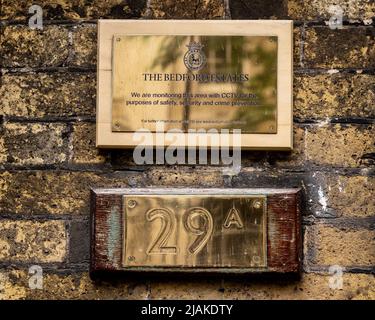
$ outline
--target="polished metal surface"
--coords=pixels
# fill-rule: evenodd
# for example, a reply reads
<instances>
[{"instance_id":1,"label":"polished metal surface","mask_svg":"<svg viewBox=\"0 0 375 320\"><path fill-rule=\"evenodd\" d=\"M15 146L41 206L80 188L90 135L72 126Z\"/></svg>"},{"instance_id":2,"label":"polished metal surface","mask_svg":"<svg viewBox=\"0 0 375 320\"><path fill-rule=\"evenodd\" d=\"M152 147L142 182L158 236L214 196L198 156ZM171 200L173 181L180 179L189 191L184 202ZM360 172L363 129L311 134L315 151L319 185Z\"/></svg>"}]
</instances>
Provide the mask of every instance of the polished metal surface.
<instances>
[{"instance_id":1,"label":"polished metal surface","mask_svg":"<svg viewBox=\"0 0 375 320\"><path fill-rule=\"evenodd\" d=\"M123 247L122 263L124 267L192 267L215 268L229 267L246 268L258 268L267 267L266 233L267 210L267 197L262 195L125 195L123 199L124 214Z\"/></svg>"},{"instance_id":2,"label":"polished metal surface","mask_svg":"<svg viewBox=\"0 0 375 320\"><path fill-rule=\"evenodd\" d=\"M278 38L274 36L174 36L170 35L156 36L127 36L119 35L113 37L112 78L112 132L131 132L143 129L162 132L172 129L179 129L184 132L201 129L229 129L241 129L242 133L277 133L277 58Z\"/></svg>"}]
</instances>

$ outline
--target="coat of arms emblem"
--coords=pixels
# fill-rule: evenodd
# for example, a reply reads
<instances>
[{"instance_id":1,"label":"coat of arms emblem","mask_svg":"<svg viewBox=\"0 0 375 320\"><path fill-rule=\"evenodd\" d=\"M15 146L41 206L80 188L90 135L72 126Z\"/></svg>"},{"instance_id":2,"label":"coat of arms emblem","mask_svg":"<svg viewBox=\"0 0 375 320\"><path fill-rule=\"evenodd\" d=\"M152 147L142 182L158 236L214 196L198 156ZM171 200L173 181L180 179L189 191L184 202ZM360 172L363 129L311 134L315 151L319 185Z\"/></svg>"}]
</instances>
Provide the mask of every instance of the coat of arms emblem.
<instances>
[{"instance_id":1,"label":"coat of arms emblem","mask_svg":"<svg viewBox=\"0 0 375 320\"><path fill-rule=\"evenodd\" d=\"M191 43L187 45L188 49L184 56L184 61L185 65L188 69L192 71L196 71L200 70L205 66L206 62L206 57L202 49L205 46L195 41L192 41Z\"/></svg>"}]
</instances>

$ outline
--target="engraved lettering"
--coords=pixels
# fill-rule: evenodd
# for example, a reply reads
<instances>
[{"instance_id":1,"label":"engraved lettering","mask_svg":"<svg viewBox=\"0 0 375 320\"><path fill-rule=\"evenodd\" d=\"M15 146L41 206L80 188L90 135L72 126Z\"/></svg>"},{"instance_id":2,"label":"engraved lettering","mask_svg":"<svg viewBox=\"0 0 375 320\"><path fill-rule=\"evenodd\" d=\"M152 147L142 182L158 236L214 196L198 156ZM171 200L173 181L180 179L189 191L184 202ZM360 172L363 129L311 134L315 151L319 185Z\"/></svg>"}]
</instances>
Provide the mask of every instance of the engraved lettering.
<instances>
[{"instance_id":1,"label":"engraved lettering","mask_svg":"<svg viewBox=\"0 0 375 320\"><path fill-rule=\"evenodd\" d=\"M234 206L230 209L226 218L223 226L228 229L229 228L233 225L237 227L238 229L242 229L244 225L240 216L240 214L238 210L236 209L234 205L232 205Z\"/></svg>"},{"instance_id":2,"label":"engraved lettering","mask_svg":"<svg viewBox=\"0 0 375 320\"><path fill-rule=\"evenodd\" d=\"M151 245L147 251L148 254L176 254L178 249L174 246L167 246L167 242L175 227L175 218L173 214L170 210L163 208L156 208L150 210L146 213L146 217L148 221L152 221L156 219L161 219L162 225L159 233L155 240Z\"/></svg>"},{"instance_id":3,"label":"engraved lettering","mask_svg":"<svg viewBox=\"0 0 375 320\"><path fill-rule=\"evenodd\" d=\"M184 214L183 219L184 226L187 231L192 233L198 236L188 249L191 254L198 254L204 247L207 243L211 236L213 231L213 221L212 216L209 211L205 209L200 207L190 209ZM198 221L198 225L196 225L197 220ZM199 223L199 222L203 220L203 222Z\"/></svg>"}]
</instances>

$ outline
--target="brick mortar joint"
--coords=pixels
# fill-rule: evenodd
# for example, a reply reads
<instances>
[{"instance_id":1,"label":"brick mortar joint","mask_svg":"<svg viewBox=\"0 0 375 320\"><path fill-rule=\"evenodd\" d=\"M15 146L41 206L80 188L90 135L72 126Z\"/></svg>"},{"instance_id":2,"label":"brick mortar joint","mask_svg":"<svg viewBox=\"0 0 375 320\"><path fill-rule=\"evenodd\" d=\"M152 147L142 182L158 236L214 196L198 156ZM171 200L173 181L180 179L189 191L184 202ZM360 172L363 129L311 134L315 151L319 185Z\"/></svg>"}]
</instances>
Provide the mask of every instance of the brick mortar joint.
<instances>
[{"instance_id":1,"label":"brick mortar joint","mask_svg":"<svg viewBox=\"0 0 375 320\"><path fill-rule=\"evenodd\" d=\"M65 20L43 20L43 24L47 26L65 26L69 27L82 26L96 26L99 20L106 20L106 18L104 17L99 19L89 19ZM298 27L304 25L308 27L324 27L329 28L328 21L323 19L319 20L310 19L306 20L302 20L294 19L289 18L288 20L292 20L295 27ZM364 22L359 19L343 19L343 27L373 27L375 24L375 22L368 24ZM0 20L0 25L5 26L21 26L28 27L28 20L26 17L22 20L12 20L6 19ZM152 20L158 20L152 18L152 10L150 6L146 8L146 12L144 16L134 20L143 20L147 19ZM226 6L224 8L225 11L223 19L232 20L230 11L227 11ZM231 0L223 0L224 4ZM189 20L202 20L194 18ZM127 19L114 19L117 20L129 20ZM285 20L283 19L274 19L277 20ZM151 3L152 0L147 1ZM252 20L258 20L257 18ZM270 18L265 20L271 20Z\"/></svg>"},{"instance_id":2,"label":"brick mortar joint","mask_svg":"<svg viewBox=\"0 0 375 320\"><path fill-rule=\"evenodd\" d=\"M370 127L375 124L375 118L370 116L366 117L352 117L354 118L342 117L314 118L301 119L296 117L293 123L296 127L303 128L329 128L338 125L344 128L349 126L358 127L363 127L365 128ZM96 124L96 116L70 116L66 117L62 116L58 117L54 116L40 117L22 117L2 115L2 124L10 123L29 124L54 124L59 125L90 124Z\"/></svg>"},{"instance_id":3,"label":"brick mortar joint","mask_svg":"<svg viewBox=\"0 0 375 320\"><path fill-rule=\"evenodd\" d=\"M3 75L29 75L38 73L53 74L57 73L64 74L88 74L92 73L93 75L97 73L97 69L96 65L86 66L82 66L72 65L68 65L53 67L3 67L5 66L0 67L0 73ZM359 68L361 67L353 68L349 67L345 68L312 68L298 67L293 70L294 76L303 75L319 75L323 74L333 76L340 74L347 74L351 75L354 74L359 76L362 75L375 75L375 68ZM332 74L332 70L338 71Z\"/></svg>"},{"instance_id":4,"label":"brick mortar joint","mask_svg":"<svg viewBox=\"0 0 375 320\"><path fill-rule=\"evenodd\" d=\"M83 263L73 263L51 262L23 261L16 262L12 261L0 261L0 271L8 271L24 269L28 269L31 265L36 263L41 266L46 274L53 275L72 275L78 273L89 273L89 262ZM375 266L359 266L352 265L348 266L343 266L343 274L375 274ZM332 275L329 271L329 265L319 265L309 264L308 266L304 266L302 274L319 274L325 276Z\"/></svg>"},{"instance_id":5,"label":"brick mortar joint","mask_svg":"<svg viewBox=\"0 0 375 320\"><path fill-rule=\"evenodd\" d=\"M304 66L304 54L305 48L306 30L306 25L305 23L301 26L300 31L300 66L303 70ZM295 73L294 69L293 72L294 73Z\"/></svg>"},{"instance_id":6,"label":"brick mortar joint","mask_svg":"<svg viewBox=\"0 0 375 320\"><path fill-rule=\"evenodd\" d=\"M120 174L126 173L133 174L148 173L154 170L166 169L169 173L184 174L189 174L192 169L210 173L218 173L222 174L222 168L227 167L224 165L198 167L190 165L179 165L177 169L167 165L124 165L126 166L107 164L77 163L70 163L66 163L42 165L10 165L5 163L0 166L0 173L10 172L14 173L29 172L43 172L66 173L70 172L79 173L92 173L105 175ZM280 174L293 174L297 176L311 176L315 173L320 173L339 175L349 177L375 177L375 168L369 168L368 166L356 167L346 167L314 165L309 165L307 162L300 165L291 167L280 165L272 169L267 164L248 166L243 166L239 175L230 177L225 175L222 176L232 181L235 179L241 179L241 174L251 174L254 170L259 174L268 175L277 173ZM249 168L251 171L247 171Z\"/></svg>"}]
</instances>

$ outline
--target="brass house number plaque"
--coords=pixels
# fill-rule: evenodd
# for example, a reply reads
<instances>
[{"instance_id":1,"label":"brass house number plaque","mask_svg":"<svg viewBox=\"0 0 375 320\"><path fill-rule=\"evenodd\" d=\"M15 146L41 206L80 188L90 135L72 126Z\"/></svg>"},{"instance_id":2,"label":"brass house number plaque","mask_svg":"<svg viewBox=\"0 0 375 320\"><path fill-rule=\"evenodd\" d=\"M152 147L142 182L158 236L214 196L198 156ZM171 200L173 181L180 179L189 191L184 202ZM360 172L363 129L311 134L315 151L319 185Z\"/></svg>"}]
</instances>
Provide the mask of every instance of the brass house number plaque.
<instances>
[{"instance_id":1,"label":"brass house number plaque","mask_svg":"<svg viewBox=\"0 0 375 320\"><path fill-rule=\"evenodd\" d=\"M208 136L212 131L228 133L231 138L234 133L240 134L240 140L229 140L230 146L238 146L245 149L292 149L292 21L160 21L133 20L125 21L103 20L98 23L98 44L97 143L97 147L135 147L138 141L134 132L166 133L171 130L185 139L175 141L175 136L166 135L162 141L155 138L154 146L177 145L183 147L204 147L223 146L221 141L198 139L202 136Z\"/></svg>"},{"instance_id":2,"label":"brass house number plaque","mask_svg":"<svg viewBox=\"0 0 375 320\"><path fill-rule=\"evenodd\" d=\"M249 189L216 190L204 189L177 189L173 190L159 189L113 189L103 190L99 189L92 192L92 244L91 273L115 271L190 272L235 273L272 272L299 272L301 255L300 232L300 195L297 189L280 190L276 189L253 190Z\"/></svg>"},{"instance_id":3,"label":"brass house number plaque","mask_svg":"<svg viewBox=\"0 0 375 320\"><path fill-rule=\"evenodd\" d=\"M166 195L164 196L124 196L124 224L123 259L122 263L124 267L143 266L226 267L266 267L266 210L266 198L261 196L241 196L224 197L210 196Z\"/></svg>"}]
</instances>

